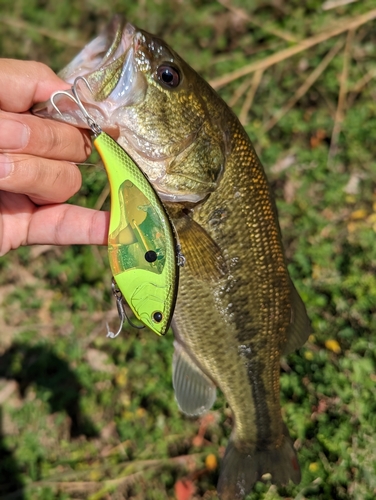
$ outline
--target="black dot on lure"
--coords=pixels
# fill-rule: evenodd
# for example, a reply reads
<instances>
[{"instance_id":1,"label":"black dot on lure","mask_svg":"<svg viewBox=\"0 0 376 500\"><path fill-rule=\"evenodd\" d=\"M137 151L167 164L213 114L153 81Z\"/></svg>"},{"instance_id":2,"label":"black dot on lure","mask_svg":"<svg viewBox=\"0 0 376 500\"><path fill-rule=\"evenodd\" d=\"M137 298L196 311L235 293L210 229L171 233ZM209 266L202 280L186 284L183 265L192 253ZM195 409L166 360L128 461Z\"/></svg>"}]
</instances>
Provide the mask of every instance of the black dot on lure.
<instances>
[{"instance_id":1,"label":"black dot on lure","mask_svg":"<svg viewBox=\"0 0 376 500\"><path fill-rule=\"evenodd\" d=\"M153 319L156 323L160 323L162 321L163 317L162 313L158 311L153 313Z\"/></svg>"},{"instance_id":2,"label":"black dot on lure","mask_svg":"<svg viewBox=\"0 0 376 500\"><path fill-rule=\"evenodd\" d=\"M158 256L156 252L152 250L150 250L146 252L144 257L147 262L152 263L156 261Z\"/></svg>"}]
</instances>

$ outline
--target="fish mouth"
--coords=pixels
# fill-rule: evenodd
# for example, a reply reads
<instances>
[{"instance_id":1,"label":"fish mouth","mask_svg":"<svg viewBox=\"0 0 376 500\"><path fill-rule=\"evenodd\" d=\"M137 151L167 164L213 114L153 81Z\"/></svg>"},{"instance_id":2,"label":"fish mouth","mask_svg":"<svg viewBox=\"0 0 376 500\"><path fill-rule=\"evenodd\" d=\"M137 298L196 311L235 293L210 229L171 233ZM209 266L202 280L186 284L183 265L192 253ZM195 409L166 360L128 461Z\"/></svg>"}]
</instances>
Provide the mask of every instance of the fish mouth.
<instances>
[{"instance_id":1,"label":"fish mouth","mask_svg":"<svg viewBox=\"0 0 376 500\"><path fill-rule=\"evenodd\" d=\"M185 158L194 150L196 138L204 124L204 119L200 117L197 124L179 135L158 133L153 107L148 104L148 99L158 98L159 93L152 94L154 86L159 61L172 61L174 55L167 46L160 45L158 39L139 29L125 20L122 16L116 15L101 34L90 43L58 74L72 89L56 92L48 101L35 105L31 110L35 115L50 118L82 128L91 129L96 133L96 125L115 139L139 166L164 201L178 202L185 201L196 203L202 200L216 185L206 179L194 179L180 168L170 168L178 164L185 165ZM146 129L143 123L149 121L153 126Z\"/></svg>"},{"instance_id":2,"label":"fish mouth","mask_svg":"<svg viewBox=\"0 0 376 500\"><path fill-rule=\"evenodd\" d=\"M105 131L116 137L118 128L111 119L119 107L135 105L144 98L147 87L147 83L141 72L137 71L134 64L134 54L138 47L140 32L130 23L125 21L122 16L116 15L101 34L87 45L58 75L73 87L77 78L84 78L87 82L88 86L81 82L77 83L77 89L80 100L83 106L96 123ZM38 116L51 118L83 128L90 128L86 118L76 104L62 92L57 92L53 99L55 106L49 101L36 104L31 111Z\"/></svg>"}]
</instances>

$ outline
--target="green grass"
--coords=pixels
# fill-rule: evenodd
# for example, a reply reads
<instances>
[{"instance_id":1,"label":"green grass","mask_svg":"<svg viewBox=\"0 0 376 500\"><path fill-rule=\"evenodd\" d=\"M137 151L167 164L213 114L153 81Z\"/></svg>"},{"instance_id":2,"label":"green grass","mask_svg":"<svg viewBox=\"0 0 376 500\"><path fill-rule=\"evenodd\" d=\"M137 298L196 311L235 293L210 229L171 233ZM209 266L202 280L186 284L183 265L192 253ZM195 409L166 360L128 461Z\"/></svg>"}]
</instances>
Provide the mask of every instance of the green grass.
<instances>
[{"instance_id":1,"label":"green grass","mask_svg":"<svg viewBox=\"0 0 376 500\"><path fill-rule=\"evenodd\" d=\"M305 347L283 361L281 380L283 413L298 448L303 477L301 485L278 489L266 482L257 484L248 500L275 499L372 500L376 494L376 130L376 34L374 20L357 28L351 41L346 31L265 69L249 111L243 106L254 74L233 81L219 90L228 102L247 78L250 84L233 108L246 119L246 128L264 164L277 199L286 252L292 276L306 304L315 331ZM231 429L231 415L221 395L217 401L202 442L196 438L201 422L185 418L176 408L171 383L172 334L162 338L129 328L114 342L105 338L105 321L117 322L110 290L110 275L105 248L71 246L67 248L23 248L0 259L0 499L172 499L176 481L184 476L194 480L197 487L195 498L213 498L219 470L204 473L206 456L222 453ZM0 0L0 56L41 60L57 71L73 57L79 46L94 36L114 12L124 12L133 23L164 38L210 81L274 54L343 20L352 19L375 8L373 1L360 1L325 11L320 0L277 2L233 2L239 6L247 4L248 22L217 2L200 0L180 2L171 0L62 2ZM104 170L100 166L81 166L85 183L73 202L93 208L106 185ZM267 131L267 124L301 86L339 39L343 44L326 69L275 126ZM339 138L332 137L337 116L341 116ZM341 84L344 106L337 110Z\"/></svg>"}]
</instances>

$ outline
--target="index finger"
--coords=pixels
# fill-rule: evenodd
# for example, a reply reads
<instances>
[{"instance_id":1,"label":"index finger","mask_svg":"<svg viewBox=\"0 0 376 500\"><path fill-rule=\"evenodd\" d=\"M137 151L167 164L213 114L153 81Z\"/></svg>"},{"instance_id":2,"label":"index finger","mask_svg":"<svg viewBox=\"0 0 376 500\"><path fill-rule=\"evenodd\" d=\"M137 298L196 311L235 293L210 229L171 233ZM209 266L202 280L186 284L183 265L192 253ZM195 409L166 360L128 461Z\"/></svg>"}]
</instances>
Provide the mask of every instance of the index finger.
<instances>
[{"instance_id":1,"label":"index finger","mask_svg":"<svg viewBox=\"0 0 376 500\"><path fill-rule=\"evenodd\" d=\"M52 70L42 63L31 61L22 61L11 59L0 59L0 108L4 111L9 111L19 113L29 110L33 104L43 101L48 100L53 92L69 88L69 85L58 77Z\"/></svg>"}]
</instances>

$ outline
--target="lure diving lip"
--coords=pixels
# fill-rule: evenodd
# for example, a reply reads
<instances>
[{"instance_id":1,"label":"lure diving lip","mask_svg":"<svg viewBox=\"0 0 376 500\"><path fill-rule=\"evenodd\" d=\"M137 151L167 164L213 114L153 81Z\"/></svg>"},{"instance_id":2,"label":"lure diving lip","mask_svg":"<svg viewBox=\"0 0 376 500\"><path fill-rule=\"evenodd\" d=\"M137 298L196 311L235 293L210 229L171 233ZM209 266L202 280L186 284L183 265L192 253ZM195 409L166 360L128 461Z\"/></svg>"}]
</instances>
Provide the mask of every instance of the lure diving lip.
<instances>
[{"instance_id":1,"label":"lure diving lip","mask_svg":"<svg viewBox=\"0 0 376 500\"><path fill-rule=\"evenodd\" d=\"M73 100L79 107L94 135L93 143L103 162L109 179L111 198L111 210L108 240L108 251L110 264L114 279L113 290L116 300L121 323L119 330L115 333L108 331L108 336L115 337L119 334L126 317L123 304L123 299L127 302L136 318L159 335L165 335L171 322L177 297L179 274L179 265L183 265L184 259L180 252L176 234L169 217L157 194L145 175L122 147L99 127L82 104L77 91L78 82L82 79L90 89L87 81L82 77L77 77L70 92L60 91L51 96L51 102L58 111L54 102L54 97L59 94L63 94Z\"/></svg>"}]
</instances>

